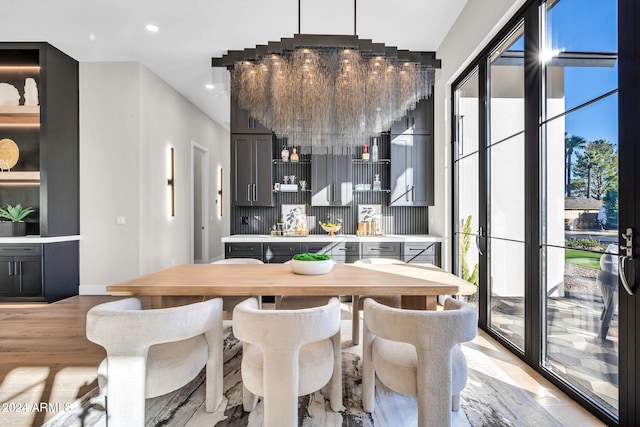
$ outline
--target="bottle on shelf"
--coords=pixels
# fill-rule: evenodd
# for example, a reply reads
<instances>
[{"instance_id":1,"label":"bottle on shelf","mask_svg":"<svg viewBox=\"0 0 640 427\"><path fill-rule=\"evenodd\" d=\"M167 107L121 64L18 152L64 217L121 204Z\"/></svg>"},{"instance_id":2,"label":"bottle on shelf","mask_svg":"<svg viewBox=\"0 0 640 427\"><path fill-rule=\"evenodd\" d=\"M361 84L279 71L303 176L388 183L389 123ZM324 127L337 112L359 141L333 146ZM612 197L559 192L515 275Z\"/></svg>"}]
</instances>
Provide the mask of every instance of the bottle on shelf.
<instances>
[{"instance_id":1,"label":"bottle on shelf","mask_svg":"<svg viewBox=\"0 0 640 427\"><path fill-rule=\"evenodd\" d=\"M382 188L381 187L380 175L379 174L375 174L375 179L374 177L373 185L372 189L375 191L381 191Z\"/></svg>"},{"instance_id":2,"label":"bottle on shelf","mask_svg":"<svg viewBox=\"0 0 640 427\"><path fill-rule=\"evenodd\" d=\"M369 151L368 153L368 148L367 144L364 144L363 148L362 159L364 161L368 161L370 156Z\"/></svg>"},{"instance_id":3,"label":"bottle on shelf","mask_svg":"<svg viewBox=\"0 0 640 427\"><path fill-rule=\"evenodd\" d=\"M371 161L376 162L379 160L378 151L378 143L377 138L374 138L374 144L372 147L371 157Z\"/></svg>"},{"instance_id":4,"label":"bottle on shelf","mask_svg":"<svg viewBox=\"0 0 640 427\"><path fill-rule=\"evenodd\" d=\"M292 149L292 153L290 156L290 160L293 164L293 162L298 162L299 160L299 156L296 148L294 148Z\"/></svg>"},{"instance_id":5,"label":"bottle on shelf","mask_svg":"<svg viewBox=\"0 0 640 427\"><path fill-rule=\"evenodd\" d=\"M284 162L288 162L289 160L289 150L285 147L287 146L283 146L283 148L281 152L281 160Z\"/></svg>"}]
</instances>

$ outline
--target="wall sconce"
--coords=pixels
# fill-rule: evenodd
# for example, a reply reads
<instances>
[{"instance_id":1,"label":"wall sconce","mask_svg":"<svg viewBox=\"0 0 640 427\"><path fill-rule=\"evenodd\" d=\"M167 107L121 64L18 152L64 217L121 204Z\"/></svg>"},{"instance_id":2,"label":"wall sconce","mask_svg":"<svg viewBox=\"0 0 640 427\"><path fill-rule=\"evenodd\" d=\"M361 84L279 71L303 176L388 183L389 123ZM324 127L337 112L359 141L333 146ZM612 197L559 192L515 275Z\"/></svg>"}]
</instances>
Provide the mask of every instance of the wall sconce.
<instances>
[{"instance_id":1,"label":"wall sconce","mask_svg":"<svg viewBox=\"0 0 640 427\"><path fill-rule=\"evenodd\" d=\"M219 170L219 186L218 190L219 200L219 216L222 217L223 215L223 196L222 198L223 192L223 170L221 167Z\"/></svg>"},{"instance_id":2,"label":"wall sconce","mask_svg":"<svg viewBox=\"0 0 640 427\"><path fill-rule=\"evenodd\" d=\"M167 184L170 188L171 192L170 201L171 217L175 217L175 193L174 170L174 148L170 146L170 177L167 181Z\"/></svg>"}]
</instances>

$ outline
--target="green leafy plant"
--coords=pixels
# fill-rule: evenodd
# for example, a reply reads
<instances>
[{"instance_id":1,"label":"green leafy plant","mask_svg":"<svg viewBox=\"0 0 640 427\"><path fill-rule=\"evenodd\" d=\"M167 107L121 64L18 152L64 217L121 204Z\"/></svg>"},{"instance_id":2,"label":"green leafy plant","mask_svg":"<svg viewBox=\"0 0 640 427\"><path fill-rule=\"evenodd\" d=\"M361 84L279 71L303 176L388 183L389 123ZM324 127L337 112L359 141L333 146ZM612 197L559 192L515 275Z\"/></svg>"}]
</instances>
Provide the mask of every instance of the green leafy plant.
<instances>
[{"instance_id":1,"label":"green leafy plant","mask_svg":"<svg viewBox=\"0 0 640 427\"><path fill-rule=\"evenodd\" d=\"M467 254L470 248L471 243L470 238L472 231L471 227L472 215L469 215L463 224L460 235L460 256L461 278L474 285L477 287L479 280L479 263L475 264L472 272L471 273L467 259ZM474 296L477 296L477 290Z\"/></svg>"},{"instance_id":2,"label":"green leafy plant","mask_svg":"<svg viewBox=\"0 0 640 427\"><path fill-rule=\"evenodd\" d=\"M573 238L565 240L565 245L567 248L576 249L599 250L603 250L602 246L601 246L600 242L591 236L585 238Z\"/></svg>"},{"instance_id":3,"label":"green leafy plant","mask_svg":"<svg viewBox=\"0 0 640 427\"><path fill-rule=\"evenodd\" d=\"M15 206L7 205L7 208L0 208L0 218L5 218L11 221L16 222L22 221L26 216L35 211L31 207L25 208L22 207L20 203Z\"/></svg>"},{"instance_id":4,"label":"green leafy plant","mask_svg":"<svg viewBox=\"0 0 640 427\"><path fill-rule=\"evenodd\" d=\"M293 258L294 260L301 261L318 261L329 260L330 256L325 254L303 253L299 254L296 254Z\"/></svg>"}]
</instances>

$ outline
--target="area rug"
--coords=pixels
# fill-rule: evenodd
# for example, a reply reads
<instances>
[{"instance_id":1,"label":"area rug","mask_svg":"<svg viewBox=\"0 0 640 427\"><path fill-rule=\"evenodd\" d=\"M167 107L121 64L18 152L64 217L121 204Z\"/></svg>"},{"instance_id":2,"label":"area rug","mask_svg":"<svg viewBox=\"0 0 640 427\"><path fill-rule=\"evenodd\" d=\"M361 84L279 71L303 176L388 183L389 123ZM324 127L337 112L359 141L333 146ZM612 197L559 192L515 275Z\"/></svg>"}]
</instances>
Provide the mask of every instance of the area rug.
<instances>
[{"instance_id":1,"label":"area rug","mask_svg":"<svg viewBox=\"0 0 640 427\"><path fill-rule=\"evenodd\" d=\"M328 392L322 390L299 399L299 426L310 427L339 426L379 427L417 426L417 403L415 399L393 392L377 381L374 414L363 412L361 400L361 346L351 346L351 321L343 321L343 361L344 411L332 412L329 406ZM462 393L462 410L453 413L452 426L560 426L559 422L535 402L531 396L521 389L483 353L472 346L462 346L470 367L467 386ZM204 412L204 372L180 390L146 401L146 427L174 426L259 427L263 425L262 402L250 414L242 410L242 387L240 369L242 346L227 327L224 336L224 386L225 400L222 405L223 409L215 413ZM61 413L46 423L46 427L106 426L105 400L95 388L82 398L75 402L69 411Z\"/></svg>"}]
</instances>

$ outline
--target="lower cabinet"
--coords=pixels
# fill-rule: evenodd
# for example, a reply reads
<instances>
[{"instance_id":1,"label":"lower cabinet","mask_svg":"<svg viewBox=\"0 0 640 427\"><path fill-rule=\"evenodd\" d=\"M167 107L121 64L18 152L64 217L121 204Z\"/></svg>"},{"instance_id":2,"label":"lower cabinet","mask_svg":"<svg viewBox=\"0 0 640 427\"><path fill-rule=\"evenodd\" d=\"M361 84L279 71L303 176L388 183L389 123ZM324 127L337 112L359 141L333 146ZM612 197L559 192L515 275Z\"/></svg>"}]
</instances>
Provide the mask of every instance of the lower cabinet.
<instances>
[{"instance_id":1,"label":"lower cabinet","mask_svg":"<svg viewBox=\"0 0 640 427\"><path fill-rule=\"evenodd\" d=\"M263 262L268 263L283 263L292 259L293 256L301 252L300 243L296 242L284 243L279 242L275 243L263 243Z\"/></svg>"},{"instance_id":2,"label":"lower cabinet","mask_svg":"<svg viewBox=\"0 0 640 427\"><path fill-rule=\"evenodd\" d=\"M360 259L360 243L356 242L341 242L334 245L331 250L331 256L333 260L337 263L352 263Z\"/></svg>"},{"instance_id":3,"label":"lower cabinet","mask_svg":"<svg viewBox=\"0 0 640 427\"><path fill-rule=\"evenodd\" d=\"M409 263L431 263L437 266L441 266L440 253L440 242L426 242L424 243L404 243L403 254L402 261Z\"/></svg>"},{"instance_id":4,"label":"lower cabinet","mask_svg":"<svg viewBox=\"0 0 640 427\"><path fill-rule=\"evenodd\" d=\"M440 242L432 242L405 243L399 242L320 242L307 241L303 242L275 242L225 243L225 258L253 258L261 260L266 263L283 263L293 258L295 254L306 252L324 254L328 254L337 263L351 263L364 258L389 258L396 259L411 263L431 263L440 267Z\"/></svg>"},{"instance_id":5,"label":"lower cabinet","mask_svg":"<svg viewBox=\"0 0 640 427\"><path fill-rule=\"evenodd\" d=\"M252 258L262 260L262 242L253 242L249 243L225 243L225 258Z\"/></svg>"},{"instance_id":6,"label":"lower cabinet","mask_svg":"<svg viewBox=\"0 0 640 427\"><path fill-rule=\"evenodd\" d=\"M10 298L15 300L17 298L44 299L42 265L42 245L37 244L35 245L0 245L0 298Z\"/></svg>"},{"instance_id":7,"label":"lower cabinet","mask_svg":"<svg viewBox=\"0 0 640 427\"><path fill-rule=\"evenodd\" d=\"M362 244L362 258L388 258L401 260L402 243L396 242L367 242Z\"/></svg>"}]
</instances>

